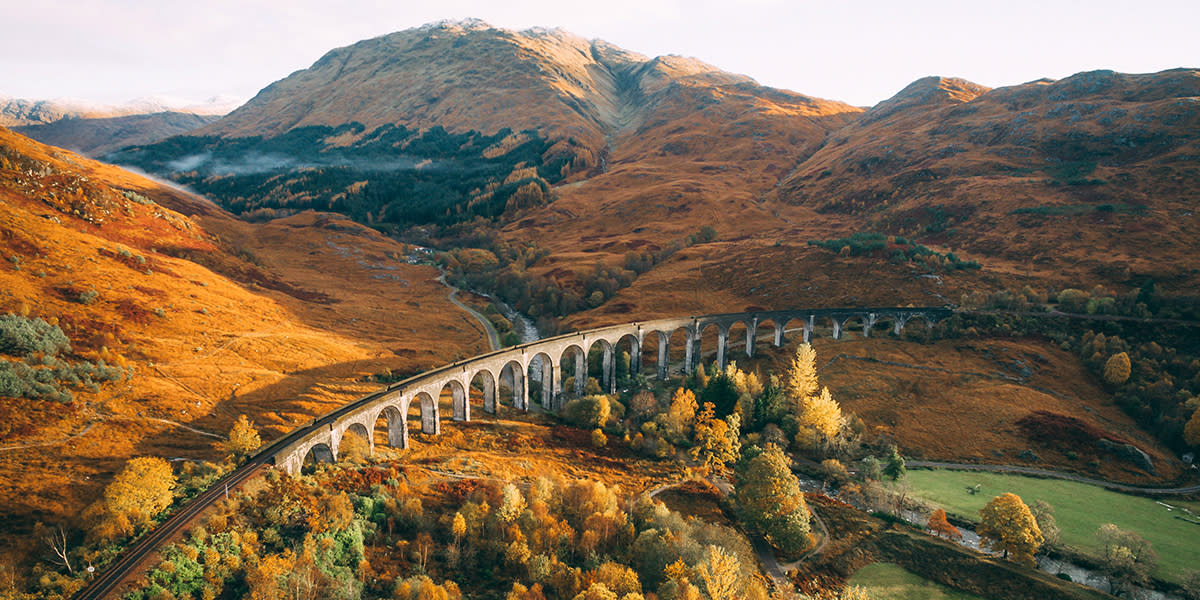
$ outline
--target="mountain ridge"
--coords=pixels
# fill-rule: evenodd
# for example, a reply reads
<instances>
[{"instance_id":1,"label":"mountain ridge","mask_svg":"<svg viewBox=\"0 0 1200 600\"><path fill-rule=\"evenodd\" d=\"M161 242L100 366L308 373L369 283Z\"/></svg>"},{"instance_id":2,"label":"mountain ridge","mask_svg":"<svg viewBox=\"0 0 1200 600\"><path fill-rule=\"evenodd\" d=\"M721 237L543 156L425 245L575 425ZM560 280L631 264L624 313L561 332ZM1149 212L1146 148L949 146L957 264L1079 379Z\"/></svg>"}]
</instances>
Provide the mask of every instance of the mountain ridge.
<instances>
[{"instance_id":1,"label":"mountain ridge","mask_svg":"<svg viewBox=\"0 0 1200 600\"><path fill-rule=\"evenodd\" d=\"M425 241L475 239L498 248L534 244L549 254L526 271L580 297L589 296L588 273L629 263L628 253L658 252L694 237L706 225L718 231L710 247L689 249L631 280L629 293L606 289L602 305L573 317L576 326L595 324L635 309L657 315L719 310L719 306L765 306L768 265L785 265L783 291L768 303L802 300L807 304L953 302L972 289L1010 285L1139 287L1149 279L1183 287L1196 280L1189 251L1196 224L1182 216L1200 176L1188 160L1196 144L1195 69L1135 75L1099 71L993 89L960 78L931 76L913 82L883 102L865 109L759 84L697 60L667 55L654 58L557 29L506 30L468 21L435 23L336 48L307 68L272 84L227 117L173 143L139 148L119 160L177 179L242 212L276 217L308 208L340 211L391 233ZM234 160L257 149L288 152L289 145L303 146L318 158L354 152L409 156L414 163L494 170L449 194L427 174L389 183L366 171L284 169L251 175L170 167L210 153ZM833 257L821 248L856 235L902 238L943 258ZM703 289L721 280L729 296L693 294L688 308L657 290L684 281ZM889 286L840 286L861 272L867 260ZM1150 239L1155 230L1171 232L1166 241ZM953 270L969 264L982 265L981 271Z\"/></svg>"}]
</instances>

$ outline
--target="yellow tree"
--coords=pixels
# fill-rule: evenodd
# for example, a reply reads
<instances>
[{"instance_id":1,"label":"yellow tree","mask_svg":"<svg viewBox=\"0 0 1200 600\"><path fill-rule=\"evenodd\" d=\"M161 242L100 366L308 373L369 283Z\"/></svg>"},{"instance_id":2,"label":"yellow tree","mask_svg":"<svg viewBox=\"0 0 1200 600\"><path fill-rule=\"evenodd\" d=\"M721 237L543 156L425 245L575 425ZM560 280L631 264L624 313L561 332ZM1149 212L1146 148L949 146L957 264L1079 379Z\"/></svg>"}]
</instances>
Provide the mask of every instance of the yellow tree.
<instances>
[{"instance_id":1,"label":"yellow tree","mask_svg":"<svg viewBox=\"0 0 1200 600\"><path fill-rule=\"evenodd\" d=\"M1004 557L1029 566L1035 565L1034 555L1043 543L1043 536L1031 511L1016 494L1006 493L992 499L980 512L980 523L977 530L983 544L991 549L1002 551Z\"/></svg>"},{"instance_id":2,"label":"yellow tree","mask_svg":"<svg viewBox=\"0 0 1200 600\"><path fill-rule=\"evenodd\" d=\"M815 364L816 353L809 343L803 343L798 347L790 368L788 371L785 386L785 393L798 413L804 401L817 394L819 386Z\"/></svg>"},{"instance_id":3,"label":"yellow tree","mask_svg":"<svg viewBox=\"0 0 1200 600\"><path fill-rule=\"evenodd\" d=\"M738 558L717 545L709 545L705 548L704 557L696 566L697 574L711 600L733 600L737 598L742 598L739 574L741 569Z\"/></svg>"},{"instance_id":4,"label":"yellow tree","mask_svg":"<svg viewBox=\"0 0 1200 600\"><path fill-rule=\"evenodd\" d=\"M672 438L677 443L690 437L693 425L696 419L697 402L694 393L690 390L682 387L677 389L673 396L665 418L665 423Z\"/></svg>"},{"instance_id":5,"label":"yellow tree","mask_svg":"<svg viewBox=\"0 0 1200 600\"><path fill-rule=\"evenodd\" d=\"M1200 409L1197 409L1188 422L1185 427L1184 435L1186 443L1195 446L1200 446Z\"/></svg>"},{"instance_id":6,"label":"yellow tree","mask_svg":"<svg viewBox=\"0 0 1200 600\"><path fill-rule=\"evenodd\" d=\"M801 405L801 411L798 416L800 425L813 430L825 439L830 440L834 439L844 425L844 421L840 406L832 397L827 387L821 389L821 393L807 398Z\"/></svg>"},{"instance_id":7,"label":"yellow tree","mask_svg":"<svg viewBox=\"0 0 1200 600\"><path fill-rule=\"evenodd\" d=\"M104 504L110 515L118 521L130 525L124 533L132 533L131 529L147 522L171 504L174 497L173 493L176 485L176 479L168 462L159 457L138 457L130 460L105 489L104 494Z\"/></svg>"},{"instance_id":8,"label":"yellow tree","mask_svg":"<svg viewBox=\"0 0 1200 600\"><path fill-rule=\"evenodd\" d=\"M241 460L253 454L262 444L259 434L247 416L243 414L236 420L229 433L228 440L219 444L220 448L230 457L235 460Z\"/></svg>"},{"instance_id":9,"label":"yellow tree","mask_svg":"<svg viewBox=\"0 0 1200 600\"><path fill-rule=\"evenodd\" d=\"M715 417L713 403L705 403L704 409L697 418L692 448L690 452L692 459L698 461L706 471L723 473L728 465L736 461L740 453L740 416L735 413L728 416L723 420Z\"/></svg>"},{"instance_id":10,"label":"yellow tree","mask_svg":"<svg viewBox=\"0 0 1200 600\"><path fill-rule=\"evenodd\" d=\"M1126 352L1121 352L1111 356L1106 362L1104 366L1104 378L1109 384L1118 385L1125 383L1129 379L1131 372L1131 364L1129 356Z\"/></svg>"}]
</instances>

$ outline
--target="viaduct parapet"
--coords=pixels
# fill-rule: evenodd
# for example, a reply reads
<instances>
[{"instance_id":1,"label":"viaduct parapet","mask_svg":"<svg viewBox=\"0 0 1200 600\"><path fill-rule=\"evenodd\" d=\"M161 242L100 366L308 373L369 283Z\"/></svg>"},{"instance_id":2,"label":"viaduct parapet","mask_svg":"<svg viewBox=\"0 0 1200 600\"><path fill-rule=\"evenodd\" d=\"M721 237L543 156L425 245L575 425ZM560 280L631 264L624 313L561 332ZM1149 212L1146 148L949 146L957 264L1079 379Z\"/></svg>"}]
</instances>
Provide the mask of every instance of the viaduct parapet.
<instances>
[{"instance_id":1,"label":"viaduct parapet","mask_svg":"<svg viewBox=\"0 0 1200 600\"><path fill-rule=\"evenodd\" d=\"M828 326L834 339L840 339L848 327L860 330L863 337L875 331L889 331L898 336L911 321L923 321L928 328L953 312L944 308L852 308L754 312L672 318L610 326L561 335L485 354L425 372L358 400L321 417L265 450L273 455L267 460L290 473L298 472L309 455L320 462L335 462L343 436L350 430L362 436L374 452L373 432L381 419L386 419L387 446L408 449L410 408L418 409L421 433L439 435L444 415L439 415L439 398L448 390L452 400L452 421L471 421L470 389L482 389L482 411L495 413L502 388L511 389L510 405L522 410L530 409L531 387L539 386L540 407L551 412L561 409L565 397L583 394L586 377L575 377L571 389L564 390L563 364L573 364L573 373L587 373L587 356L596 349L602 352L601 388L610 393L616 390L615 361L617 349L628 347L631 373L641 373L643 349L655 351L656 377L665 380L671 372L671 339L683 339L683 359L676 372L689 373L700 364L701 337L716 334L716 363L723 369L731 354L731 331L740 325L745 330L744 353L752 358L760 333L772 333L771 343L777 347L784 344L785 332L800 330L806 343L817 326Z\"/></svg>"}]
</instances>

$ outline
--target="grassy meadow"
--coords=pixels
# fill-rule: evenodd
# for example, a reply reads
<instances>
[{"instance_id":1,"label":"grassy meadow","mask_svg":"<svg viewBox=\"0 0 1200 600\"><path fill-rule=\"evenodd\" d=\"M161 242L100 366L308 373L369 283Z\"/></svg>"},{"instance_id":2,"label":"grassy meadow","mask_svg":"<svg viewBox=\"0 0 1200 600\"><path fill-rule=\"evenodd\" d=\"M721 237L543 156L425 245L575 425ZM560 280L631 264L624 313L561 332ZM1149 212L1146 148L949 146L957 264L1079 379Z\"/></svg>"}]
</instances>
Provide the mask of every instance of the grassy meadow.
<instances>
[{"instance_id":1,"label":"grassy meadow","mask_svg":"<svg viewBox=\"0 0 1200 600\"><path fill-rule=\"evenodd\" d=\"M1195 543L1200 533L1200 519L1190 517L1194 522L1187 522L1183 507L1200 514L1200 502L1178 501L1170 498L1159 500L1114 492L1082 483L1005 474L938 470L915 470L909 472L905 480L915 495L945 508L948 512L973 521L978 521L978 511L992 498L1006 492L1017 494L1028 504L1040 499L1052 505L1062 534L1062 543L1089 554L1100 551L1095 535L1096 530L1105 523L1113 523L1123 529L1133 531L1150 541L1159 557L1158 578L1179 582L1187 571L1196 569L1200 561L1200 544ZM971 495L966 488L981 485L979 493Z\"/></svg>"},{"instance_id":2,"label":"grassy meadow","mask_svg":"<svg viewBox=\"0 0 1200 600\"><path fill-rule=\"evenodd\" d=\"M914 574L893 563L874 563L857 570L848 581L848 585L861 587L865 589L872 600L982 600L979 596L947 587Z\"/></svg>"}]
</instances>

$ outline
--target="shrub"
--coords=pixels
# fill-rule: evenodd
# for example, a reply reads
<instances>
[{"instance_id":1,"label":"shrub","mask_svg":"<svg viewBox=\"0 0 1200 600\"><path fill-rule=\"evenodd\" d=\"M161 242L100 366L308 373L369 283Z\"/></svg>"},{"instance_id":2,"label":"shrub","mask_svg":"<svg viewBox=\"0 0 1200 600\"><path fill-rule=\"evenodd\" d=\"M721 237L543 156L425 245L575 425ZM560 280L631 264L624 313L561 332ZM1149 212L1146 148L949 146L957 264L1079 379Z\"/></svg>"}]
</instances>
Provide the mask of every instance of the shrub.
<instances>
[{"instance_id":1,"label":"shrub","mask_svg":"<svg viewBox=\"0 0 1200 600\"><path fill-rule=\"evenodd\" d=\"M572 400L564 406L564 417L568 422L580 427L591 428L602 427L610 416L611 409L608 397L599 393Z\"/></svg>"},{"instance_id":2,"label":"shrub","mask_svg":"<svg viewBox=\"0 0 1200 600\"><path fill-rule=\"evenodd\" d=\"M20 356L37 353L53 356L63 351L69 352L71 348L68 338L57 325L51 325L41 319L31 319L10 313L0 317L0 353L15 356Z\"/></svg>"},{"instance_id":3,"label":"shrub","mask_svg":"<svg viewBox=\"0 0 1200 600\"><path fill-rule=\"evenodd\" d=\"M603 448L607 443L607 437L602 429L596 428L591 433L591 445L595 448Z\"/></svg>"},{"instance_id":4,"label":"shrub","mask_svg":"<svg viewBox=\"0 0 1200 600\"><path fill-rule=\"evenodd\" d=\"M99 298L99 292L93 289L89 289L80 293L75 300L80 304L89 305L93 304Z\"/></svg>"}]
</instances>

